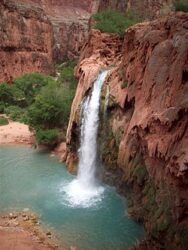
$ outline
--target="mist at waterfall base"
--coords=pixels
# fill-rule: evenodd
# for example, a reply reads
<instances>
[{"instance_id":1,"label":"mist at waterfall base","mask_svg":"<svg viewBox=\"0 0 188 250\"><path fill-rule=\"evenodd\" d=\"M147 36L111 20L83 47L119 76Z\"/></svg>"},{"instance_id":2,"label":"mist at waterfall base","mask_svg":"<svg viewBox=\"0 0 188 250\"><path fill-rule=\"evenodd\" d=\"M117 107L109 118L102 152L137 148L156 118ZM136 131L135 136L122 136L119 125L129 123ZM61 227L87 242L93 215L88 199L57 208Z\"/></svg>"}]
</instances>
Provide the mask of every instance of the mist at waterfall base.
<instances>
[{"instance_id":1,"label":"mist at waterfall base","mask_svg":"<svg viewBox=\"0 0 188 250\"><path fill-rule=\"evenodd\" d=\"M81 126L81 145L79 151L79 157L78 174L77 178L73 181L67 186L60 189L67 194L66 200L73 206L89 207L100 201L101 201L103 192L104 192L104 187L100 186L95 178L97 166L97 136L99 120L99 116L100 96L102 86L107 75L108 71L107 70L100 73L94 84L91 96L88 96L84 101L82 105L81 114L82 119Z\"/></svg>"},{"instance_id":2,"label":"mist at waterfall base","mask_svg":"<svg viewBox=\"0 0 188 250\"><path fill-rule=\"evenodd\" d=\"M66 194L59 191L62 185L66 186L74 180L74 176L67 172L66 166L61 163L54 157L50 157L48 153L45 153L26 146L0 146L0 212L19 211L25 208L29 208L41 216L41 222L54 230L59 236L66 246L75 245L80 250L125 250L131 245L135 243L137 239L142 239L144 232L142 227L129 218L127 212L126 199L120 196L116 193L114 188L107 186L103 186L104 189L100 199L90 207L72 206L64 200Z\"/></svg>"},{"instance_id":3,"label":"mist at waterfall base","mask_svg":"<svg viewBox=\"0 0 188 250\"><path fill-rule=\"evenodd\" d=\"M67 172L66 167L55 158L50 157L48 153L38 151L26 146L0 146L0 211L3 212L13 211L28 208L40 215L42 224L46 225L56 233L63 242L65 249L70 249L71 244L77 246L79 250L124 250L143 237L144 233L143 228L128 217L126 209L126 199L117 194L114 188L105 185L99 184L95 178L96 164L96 160L97 156L96 151L99 104L100 95L102 84L106 76L107 72L103 72L99 76L94 85L91 96L85 99L82 108L81 143L79 154L79 166L78 176L76 177Z\"/></svg>"}]
</instances>

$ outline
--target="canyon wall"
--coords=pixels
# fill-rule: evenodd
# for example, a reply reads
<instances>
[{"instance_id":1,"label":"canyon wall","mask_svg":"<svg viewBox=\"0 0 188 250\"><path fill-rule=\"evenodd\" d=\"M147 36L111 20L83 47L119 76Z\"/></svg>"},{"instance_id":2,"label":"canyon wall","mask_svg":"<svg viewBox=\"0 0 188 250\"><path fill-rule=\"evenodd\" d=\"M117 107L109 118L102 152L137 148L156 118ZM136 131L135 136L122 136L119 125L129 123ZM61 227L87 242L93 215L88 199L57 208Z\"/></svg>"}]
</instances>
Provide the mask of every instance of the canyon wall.
<instances>
[{"instance_id":1,"label":"canyon wall","mask_svg":"<svg viewBox=\"0 0 188 250\"><path fill-rule=\"evenodd\" d=\"M58 1L50 0L41 0L41 6L44 10L48 17L52 25L53 29L54 36L53 57L54 61L62 61L68 59L75 59L79 57L81 49L88 36L88 21L90 17L93 10L93 1L80 1L76 0L72 1L62 0Z\"/></svg>"},{"instance_id":2,"label":"canyon wall","mask_svg":"<svg viewBox=\"0 0 188 250\"><path fill-rule=\"evenodd\" d=\"M0 4L0 42L1 40L0 49L0 82L4 81L11 82L13 78L21 75L24 73L36 71L36 72L51 73L53 69L53 63L56 62L65 60L78 58L81 49L88 36L88 21L92 12L98 9L97 1L80 1L76 0L72 1L63 0L59 1L55 0L44 0L40 1L36 0L3 0Z\"/></svg>"},{"instance_id":3,"label":"canyon wall","mask_svg":"<svg viewBox=\"0 0 188 250\"><path fill-rule=\"evenodd\" d=\"M52 27L44 12L39 8L33 5L32 9L26 5L18 5L11 1L4 1L0 3L0 72L0 82L5 81L9 82L13 78L18 76L24 73L33 71L37 71L46 73L52 71L52 50L53 36Z\"/></svg>"},{"instance_id":4,"label":"canyon wall","mask_svg":"<svg viewBox=\"0 0 188 250\"><path fill-rule=\"evenodd\" d=\"M12 79L25 73L34 71L46 73L51 73L53 70L53 63L60 62L69 59L78 59L82 46L88 38L88 22L92 14L100 10L111 8L125 12L129 10L133 10L144 18L152 18L160 14L164 4L171 1L163 0L159 0L151 1L147 0L141 1L132 0L126 1L118 0L114 1L106 0L95 0L83 1L73 0L69 1L65 0L7 0L2 0L0 4L0 10L1 18L0 27L1 43L0 48L1 54L0 63L1 67L0 72L0 82L4 81L11 82Z\"/></svg>"},{"instance_id":5,"label":"canyon wall","mask_svg":"<svg viewBox=\"0 0 188 250\"><path fill-rule=\"evenodd\" d=\"M79 81L75 98L73 102L70 120L67 135L67 151L63 156L72 171L77 160L76 154L79 142L79 112L82 99L89 94L94 80L100 70L107 67L111 70L102 91L101 102L101 122L99 132L99 140L101 159L106 167L103 176L105 181L117 186L120 192L125 193L128 198L129 213L139 221L143 222L145 226L147 239L142 245L143 249L186 249L188 245L188 197L187 192L188 184L187 180L188 174L188 76L188 14L177 13L149 22L138 24L128 29L125 35L124 41L114 35L105 34L98 31L91 31L88 41L82 51L79 63L75 71ZM107 111L104 116L104 105L107 87L110 93Z\"/></svg>"}]
</instances>

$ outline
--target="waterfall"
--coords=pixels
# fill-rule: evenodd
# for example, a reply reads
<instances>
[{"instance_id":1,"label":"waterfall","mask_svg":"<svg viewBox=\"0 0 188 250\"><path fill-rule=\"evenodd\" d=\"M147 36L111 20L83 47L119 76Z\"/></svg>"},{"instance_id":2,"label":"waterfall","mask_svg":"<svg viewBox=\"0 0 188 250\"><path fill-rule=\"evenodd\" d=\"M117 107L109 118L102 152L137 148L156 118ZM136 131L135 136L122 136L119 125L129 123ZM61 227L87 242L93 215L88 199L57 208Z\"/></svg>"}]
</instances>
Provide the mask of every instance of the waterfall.
<instances>
[{"instance_id":1,"label":"waterfall","mask_svg":"<svg viewBox=\"0 0 188 250\"><path fill-rule=\"evenodd\" d=\"M107 85L106 94L105 99L104 112L104 118L106 118L106 114L109 101L110 92L109 85Z\"/></svg>"},{"instance_id":2,"label":"waterfall","mask_svg":"<svg viewBox=\"0 0 188 250\"><path fill-rule=\"evenodd\" d=\"M97 157L97 138L99 118L100 96L103 83L107 75L108 71L103 71L98 77L94 83L93 89L91 95L86 98L82 105L82 110L81 139L81 144L79 150L79 158L78 173L77 178L70 183L65 189L69 201L72 205L79 206L84 206L86 207L91 205L97 201L101 199L101 195L103 192L104 188L97 183L96 177L96 173L97 163L96 165Z\"/></svg>"}]
</instances>

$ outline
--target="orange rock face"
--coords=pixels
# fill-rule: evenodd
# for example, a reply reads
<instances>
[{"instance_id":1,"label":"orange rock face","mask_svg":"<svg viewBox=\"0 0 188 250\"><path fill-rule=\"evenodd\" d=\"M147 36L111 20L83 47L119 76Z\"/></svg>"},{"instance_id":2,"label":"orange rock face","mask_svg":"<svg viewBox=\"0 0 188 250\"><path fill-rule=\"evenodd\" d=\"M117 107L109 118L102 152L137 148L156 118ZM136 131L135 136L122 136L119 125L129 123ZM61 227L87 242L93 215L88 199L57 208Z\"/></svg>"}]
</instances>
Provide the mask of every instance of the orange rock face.
<instances>
[{"instance_id":1,"label":"orange rock face","mask_svg":"<svg viewBox=\"0 0 188 250\"><path fill-rule=\"evenodd\" d=\"M53 28L54 38L53 57L55 61L60 61L64 59L73 59L78 58L81 49L88 36L88 21L91 15L92 11L92 1L82 1L74 0L70 1L64 0L57 1L51 0L43 0L40 4L41 8L45 11L51 23Z\"/></svg>"},{"instance_id":2,"label":"orange rock face","mask_svg":"<svg viewBox=\"0 0 188 250\"><path fill-rule=\"evenodd\" d=\"M77 112L83 96L88 94L88 89L91 88L94 77L101 68L112 66L111 72L106 82L110 90L110 95L106 121L101 121L100 133L102 158L109 173L113 173L115 182L122 192L126 192L130 200L130 213L140 220L144 221L146 230L151 240L149 249L160 249L160 247L175 249L184 249L187 244L188 220L187 222L188 200L188 112L188 14L178 13L154 21L135 25L127 30L123 43L116 38L96 31L92 32L87 43L82 52L76 74L80 79L75 99L73 103L67 138L68 147L73 151L74 149L77 126L79 125Z\"/></svg>"},{"instance_id":3,"label":"orange rock face","mask_svg":"<svg viewBox=\"0 0 188 250\"><path fill-rule=\"evenodd\" d=\"M45 73L50 73L53 69L52 62L60 62L67 59L75 59L79 57L82 46L88 38L88 21L93 13L99 10L110 8L120 10L124 12L129 9L135 10L145 17L149 17L153 18L159 14L162 7L166 0L161 0L151 1L145 0L143 4L139 5L139 1L132 0L128 1L118 0L114 1L92 0L83 1L75 0L70 1L66 0L10 0L8 1L2 0L0 4L0 60L0 82L5 81L11 82L12 79L25 73L35 71ZM146 11L146 5L149 10L149 15Z\"/></svg>"},{"instance_id":4,"label":"orange rock face","mask_svg":"<svg viewBox=\"0 0 188 250\"><path fill-rule=\"evenodd\" d=\"M187 111L188 105L188 43L187 14L177 14L148 23L144 23L131 28L127 32L123 48L123 64L122 68L124 79L127 83L127 93L124 105L125 116L131 110L131 115L125 124L118 150L118 159L117 164L125 173L127 182L133 182L133 186L136 192L141 191L143 196L133 203L133 208L140 206L144 207L145 214L148 209L148 214L142 215L146 221L145 225L147 231L152 232L156 229L155 233L160 238L162 234L168 245L173 249L184 249L184 245L187 244L185 238L180 232L183 230L187 236L188 183L187 179L188 175L188 115ZM143 163L148 174L148 177L144 179L143 175ZM150 185L149 191L143 191L142 187L147 187ZM135 159L140 159L141 164L135 163ZM168 234L176 224L171 236ZM177 243L173 237L177 237ZM139 183L136 187L135 182ZM163 241L162 244L167 247ZM150 199L153 199L152 204Z\"/></svg>"},{"instance_id":5,"label":"orange rock face","mask_svg":"<svg viewBox=\"0 0 188 250\"><path fill-rule=\"evenodd\" d=\"M0 4L0 82L5 81L11 82L12 79L25 73L36 71L34 72L50 73L53 68L52 62L61 61L67 59L74 59L78 57L81 49L88 36L88 21L93 11L97 9L97 6L94 1L80 1L76 0L72 1L63 0L59 1L51 0L44 0L40 1L36 0L13 0L7 1L3 0Z\"/></svg>"},{"instance_id":6,"label":"orange rock face","mask_svg":"<svg viewBox=\"0 0 188 250\"><path fill-rule=\"evenodd\" d=\"M20 75L24 73L33 71L46 73L51 71L52 67L52 41L53 37L52 28L46 16L42 10L36 7L31 10L29 6L25 5L15 5L14 2L8 1L9 2L4 1L0 3L0 17L1 21L0 28L0 82L5 81L11 81L15 77Z\"/></svg>"},{"instance_id":7,"label":"orange rock face","mask_svg":"<svg viewBox=\"0 0 188 250\"><path fill-rule=\"evenodd\" d=\"M186 14L173 16L161 19L159 24L158 20L151 23L146 23L138 25L128 30L123 48L123 55L125 55L123 62L123 72L128 85L128 91L124 107L132 100L134 100L134 112L124 138L120 146L120 151L124 149L130 132L136 128L142 130L145 136L147 143L147 154L149 158L157 158L164 159L164 172L175 180L188 185L187 178L188 148L183 147L187 144L187 125L188 119L187 115L188 99L188 62L187 58L188 52L187 20L188 16ZM119 162L122 163L123 153L119 153Z\"/></svg>"},{"instance_id":8,"label":"orange rock face","mask_svg":"<svg viewBox=\"0 0 188 250\"><path fill-rule=\"evenodd\" d=\"M76 76L79 80L75 97L73 101L67 134L67 143L70 144L72 137L72 130L74 130L74 122L78 122L79 118L77 114L80 104L86 93L91 89L92 85L98 74L100 70L108 67L109 69L113 65L119 62L121 58L121 48L122 40L116 35L103 34L97 30L91 30L91 32L88 41L82 49L80 59L77 67L75 73Z\"/></svg>"}]
</instances>

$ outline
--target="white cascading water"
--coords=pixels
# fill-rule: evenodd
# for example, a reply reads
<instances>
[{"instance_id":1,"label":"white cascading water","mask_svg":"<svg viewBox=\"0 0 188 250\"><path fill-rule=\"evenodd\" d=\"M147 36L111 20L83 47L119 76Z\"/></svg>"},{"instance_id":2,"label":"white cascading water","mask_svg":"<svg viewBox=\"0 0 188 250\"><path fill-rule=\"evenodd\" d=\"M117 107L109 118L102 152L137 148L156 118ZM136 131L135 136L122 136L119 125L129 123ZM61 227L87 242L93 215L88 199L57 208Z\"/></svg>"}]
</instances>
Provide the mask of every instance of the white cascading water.
<instances>
[{"instance_id":1,"label":"white cascading water","mask_svg":"<svg viewBox=\"0 0 188 250\"><path fill-rule=\"evenodd\" d=\"M106 114L109 101L110 92L109 85L107 85L106 94L105 99L104 112L104 118L106 118Z\"/></svg>"},{"instance_id":2,"label":"white cascading water","mask_svg":"<svg viewBox=\"0 0 188 250\"><path fill-rule=\"evenodd\" d=\"M97 145L97 137L99 118L100 96L103 83L107 75L108 71L104 71L100 73L97 79L94 83L94 85L91 96L87 97L82 106L82 114L81 137L81 143L79 151L79 158L78 173L77 178L67 185L64 189L66 193L69 203L74 206L78 206L87 207L92 205L101 199L101 196L104 190L104 188L98 184L96 179L96 175Z\"/></svg>"}]
</instances>

